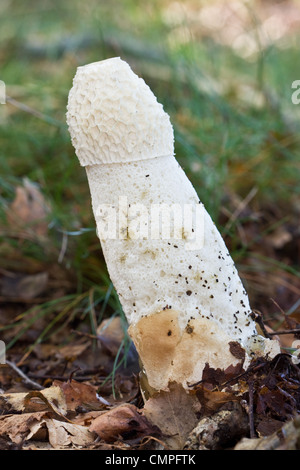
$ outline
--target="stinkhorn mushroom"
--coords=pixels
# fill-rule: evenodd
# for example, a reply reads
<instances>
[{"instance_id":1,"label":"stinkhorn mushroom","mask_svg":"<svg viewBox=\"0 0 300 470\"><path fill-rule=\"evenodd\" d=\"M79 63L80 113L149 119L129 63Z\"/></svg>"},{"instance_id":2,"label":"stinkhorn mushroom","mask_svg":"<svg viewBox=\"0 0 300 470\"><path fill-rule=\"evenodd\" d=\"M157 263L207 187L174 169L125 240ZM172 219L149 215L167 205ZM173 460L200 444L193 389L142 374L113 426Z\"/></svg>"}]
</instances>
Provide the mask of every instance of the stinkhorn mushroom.
<instances>
[{"instance_id":1,"label":"stinkhorn mushroom","mask_svg":"<svg viewBox=\"0 0 300 470\"><path fill-rule=\"evenodd\" d=\"M252 317L248 297L233 261L218 230L200 201L194 188L175 158L173 129L168 115L145 82L134 73L126 62L117 57L83 66L78 68L69 95L67 110L67 121L73 145L81 165L86 168L98 234L109 273L129 324L129 333L137 349L150 386L156 390L168 390L169 384L178 383L185 388L201 379L206 364L213 368L225 369L229 366L249 362L254 353L273 356L279 352L278 342L259 335Z\"/></svg>"}]
</instances>

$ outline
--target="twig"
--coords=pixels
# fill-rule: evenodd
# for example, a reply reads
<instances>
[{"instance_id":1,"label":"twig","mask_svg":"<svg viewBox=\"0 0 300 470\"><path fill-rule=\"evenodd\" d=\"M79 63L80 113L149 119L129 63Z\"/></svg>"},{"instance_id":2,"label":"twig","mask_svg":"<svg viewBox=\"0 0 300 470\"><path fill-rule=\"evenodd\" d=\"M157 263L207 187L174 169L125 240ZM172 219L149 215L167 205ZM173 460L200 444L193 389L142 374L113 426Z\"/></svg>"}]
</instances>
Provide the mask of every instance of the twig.
<instances>
[{"instance_id":1,"label":"twig","mask_svg":"<svg viewBox=\"0 0 300 470\"><path fill-rule=\"evenodd\" d=\"M270 299L280 311L284 317L286 320L287 318L287 317L286 313L273 298L270 298Z\"/></svg>"},{"instance_id":2,"label":"twig","mask_svg":"<svg viewBox=\"0 0 300 470\"><path fill-rule=\"evenodd\" d=\"M72 382L74 374L79 370L82 370L81 367L77 366L79 367L76 368L70 373L68 381L70 383Z\"/></svg>"},{"instance_id":3,"label":"twig","mask_svg":"<svg viewBox=\"0 0 300 470\"><path fill-rule=\"evenodd\" d=\"M300 333L300 328L295 328L271 332L267 332L267 331L264 324L263 319L261 315L257 310L253 310L251 314L251 316L255 322L259 323L258 324L261 328L264 334L267 338L274 336L286 334L293 334ZM272 299L271 300L280 308L278 304ZM284 316L286 316L287 315L283 312Z\"/></svg>"},{"instance_id":4,"label":"twig","mask_svg":"<svg viewBox=\"0 0 300 470\"><path fill-rule=\"evenodd\" d=\"M98 339L100 338L96 335L88 333L75 330L74 331L72 328L71 333L77 334L75 335L86 337L90 339Z\"/></svg>"},{"instance_id":5,"label":"twig","mask_svg":"<svg viewBox=\"0 0 300 470\"><path fill-rule=\"evenodd\" d=\"M259 325L262 331L266 338L270 338L270 333L268 333L265 327L262 316L260 312L256 310L253 310L250 315L255 322Z\"/></svg>"},{"instance_id":6,"label":"twig","mask_svg":"<svg viewBox=\"0 0 300 470\"><path fill-rule=\"evenodd\" d=\"M257 194L258 188L254 187L253 187L246 197L241 201L236 209L229 219L225 226L225 230L227 230L228 231L239 216L251 201L255 196Z\"/></svg>"},{"instance_id":7,"label":"twig","mask_svg":"<svg viewBox=\"0 0 300 470\"><path fill-rule=\"evenodd\" d=\"M7 360L6 359L6 364L8 364L17 374L23 378L24 382L30 385L35 389L39 390L43 390L44 387L43 387L39 384L31 379L23 373L23 372L14 362Z\"/></svg>"},{"instance_id":8,"label":"twig","mask_svg":"<svg viewBox=\"0 0 300 470\"><path fill-rule=\"evenodd\" d=\"M272 332L271 332L268 334L272 336L275 335L292 334L300 333L300 328L294 328L296 329L284 330Z\"/></svg>"},{"instance_id":9,"label":"twig","mask_svg":"<svg viewBox=\"0 0 300 470\"><path fill-rule=\"evenodd\" d=\"M92 321L92 327L95 333L96 331L97 333L97 320L95 308L94 301L94 288L91 288L89 292L90 313L91 323Z\"/></svg>"},{"instance_id":10,"label":"twig","mask_svg":"<svg viewBox=\"0 0 300 470\"><path fill-rule=\"evenodd\" d=\"M19 109L22 111L27 113L31 115L48 123L57 127L64 127L64 126L61 121L59 121L42 113L39 111L23 103L16 100L10 96L6 96L6 102Z\"/></svg>"},{"instance_id":11,"label":"twig","mask_svg":"<svg viewBox=\"0 0 300 470\"><path fill-rule=\"evenodd\" d=\"M0 303L12 303L17 304L15 303L35 304L41 304L51 300L53 299L50 296L49 298L45 297L44 298L40 297L30 298L18 297L0 296Z\"/></svg>"},{"instance_id":12,"label":"twig","mask_svg":"<svg viewBox=\"0 0 300 470\"><path fill-rule=\"evenodd\" d=\"M58 263L61 264L63 260L67 249L68 241L68 236L66 232L63 232L62 241L61 247L58 259Z\"/></svg>"},{"instance_id":13,"label":"twig","mask_svg":"<svg viewBox=\"0 0 300 470\"><path fill-rule=\"evenodd\" d=\"M67 376L63 375L55 375L45 374L41 375L33 374L29 373L31 377L36 377L42 379L50 379L54 381L55 380L66 382L70 379ZM76 375L76 382L79 382L88 381L93 379L93 375ZM97 376L97 378L100 382L104 380L105 380L106 376Z\"/></svg>"},{"instance_id":14,"label":"twig","mask_svg":"<svg viewBox=\"0 0 300 470\"><path fill-rule=\"evenodd\" d=\"M265 365L265 363L261 364L254 364L252 367L251 365L246 369L248 370L244 371L237 375L229 379L225 382L223 383L219 386L220 390L221 390L231 382L247 375L251 372L255 372L264 367Z\"/></svg>"},{"instance_id":15,"label":"twig","mask_svg":"<svg viewBox=\"0 0 300 470\"><path fill-rule=\"evenodd\" d=\"M275 304L282 314L284 316L285 320L290 328L293 328L292 324L293 325L298 326L298 323L295 321L289 318L287 314L273 298L271 298L271 301Z\"/></svg>"}]
</instances>

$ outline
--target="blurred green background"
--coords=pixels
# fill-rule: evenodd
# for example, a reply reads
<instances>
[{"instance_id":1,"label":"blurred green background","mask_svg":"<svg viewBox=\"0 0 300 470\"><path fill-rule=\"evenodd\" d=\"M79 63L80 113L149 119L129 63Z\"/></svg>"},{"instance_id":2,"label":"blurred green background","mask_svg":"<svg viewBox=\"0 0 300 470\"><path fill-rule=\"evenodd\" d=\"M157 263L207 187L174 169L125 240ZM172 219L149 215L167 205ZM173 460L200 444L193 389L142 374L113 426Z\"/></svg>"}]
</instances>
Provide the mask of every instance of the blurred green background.
<instances>
[{"instance_id":1,"label":"blurred green background","mask_svg":"<svg viewBox=\"0 0 300 470\"><path fill-rule=\"evenodd\" d=\"M10 348L25 337L35 344L48 338L69 324L76 327L83 322L94 333L105 316L123 314L109 279L96 235L85 171L79 165L70 141L65 118L68 93L78 66L116 56L128 61L133 70L145 80L171 117L176 141L176 156L223 235L247 287L253 307L261 311L266 319L277 326L280 308L290 315L298 315L300 292L299 268L300 260L300 234L299 230L300 196L299 129L300 105L292 104L292 83L300 78L299 42L300 38L300 1L238 1L154 0L147 2L138 0L106 1L53 0L34 1L2 0L0 6L0 79L6 84L6 104L0 104L0 271L1 329ZM37 230L38 204L42 204L47 225Z\"/></svg>"}]
</instances>

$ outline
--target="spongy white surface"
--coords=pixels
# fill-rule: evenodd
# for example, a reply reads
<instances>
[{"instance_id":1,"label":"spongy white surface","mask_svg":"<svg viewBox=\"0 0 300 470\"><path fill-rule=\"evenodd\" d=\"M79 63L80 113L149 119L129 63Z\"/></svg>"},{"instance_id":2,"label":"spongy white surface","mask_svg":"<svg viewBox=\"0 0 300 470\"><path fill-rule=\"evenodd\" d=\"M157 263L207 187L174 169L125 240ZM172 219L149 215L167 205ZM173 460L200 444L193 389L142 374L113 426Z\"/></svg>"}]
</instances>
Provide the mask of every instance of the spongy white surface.
<instances>
[{"instance_id":1,"label":"spongy white surface","mask_svg":"<svg viewBox=\"0 0 300 470\"><path fill-rule=\"evenodd\" d=\"M79 67L78 67L69 96L67 108L67 121L73 145L80 162L83 166L101 163L142 160L160 156L173 154L173 130L169 117L146 83L134 73L126 62L117 57Z\"/></svg>"},{"instance_id":2,"label":"spongy white surface","mask_svg":"<svg viewBox=\"0 0 300 470\"><path fill-rule=\"evenodd\" d=\"M247 353L269 351L273 356L279 348L272 349L273 341L263 339L257 333L247 295L232 259L218 230L199 200L196 192L173 155L173 131L169 118L145 82L134 74L128 65L117 57L78 68L69 96L67 118L72 141L81 165L86 167L95 217L108 270L131 328L131 334L147 368L147 374L157 389L164 388L173 380L187 384L187 380L196 381L201 379L203 369L207 361L214 367L226 368L240 359L229 349L236 340L245 348ZM181 236L171 234L154 238L151 231L153 223L151 211L154 205L171 207L175 205L182 214L188 205L194 213L202 206L204 238L203 246L191 248L189 239L198 229L195 218L189 232L181 229ZM175 329L164 331L160 319L178 323L180 332ZM148 229L147 236L139 237L136 232L142 227ZM152 343L158 354L153 354L151 334L158 332ZM105 220L112 230L105 236ZM140 214L136 209L138 203L140 208ZM189 361L190 371L186 370Z\"/></svg>"},{"instance_id":3,"label":"spongy white surface","mask_svg":"<svg viewBox=\"0 0 300 470\"><path fill-rule=\"evenodd\" d=\"M186 250L187 240L174 238L155 240L150 238L135 240L131 238L102 240L102 247L112 281L116 289L127 318L130 324L136 324L141 317L169 307L180 312L180 324L183 331L190 318L205 318L215 322L234 340L238 341L245 347L252 336L257 335L255 324L249 315L251 311L247 295L232 259L218 230L204 208L204 244L202 248L194 250ZM99 207L107 204L118 209L119 197L127 197L128 205L132 207L136 202L143 204L151 215L150 209L152 204L178 204L182 207L188 203L195 209L199 204L199 198L190 182L174 157L168 156L137 162L88 166L87 171L95 217L99 227L102 222L99 216Z\"/></svg>"}]
</instances>

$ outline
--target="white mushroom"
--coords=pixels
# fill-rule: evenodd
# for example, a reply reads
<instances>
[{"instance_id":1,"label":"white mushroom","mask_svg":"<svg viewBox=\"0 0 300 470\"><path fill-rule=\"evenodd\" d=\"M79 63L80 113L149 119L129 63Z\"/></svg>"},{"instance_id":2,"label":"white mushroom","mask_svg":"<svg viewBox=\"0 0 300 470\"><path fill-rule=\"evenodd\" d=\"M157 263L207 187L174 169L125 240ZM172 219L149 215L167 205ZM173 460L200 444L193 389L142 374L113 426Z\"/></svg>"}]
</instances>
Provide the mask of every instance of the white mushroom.
<instances>
[{"instance_id":1,"label":"white mushroom","mask_svg":"<svg viewBox=\"0 0 300 470\"><path fill-rule=\"evenodd\" d=\"M129 332L141 358L150 386L158 390L166 390L170 382L177 382L185 387L200 380L206 363L211 367L224 369L240 362L246 364L254 353L274 355L279 352L278 343L258 335L247 295L232 259L219 232L199 199L195 190L174 157L174 137L170 120L146 83L133 72L127 63L117 57L78 68L68 100L67 120L73 144L80 162L86 169L98 233L110 276L118 294L129 325Z\"/></svg>"}]
</instances>

